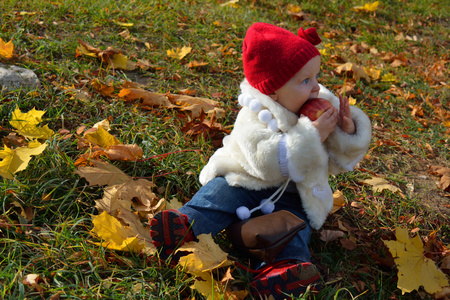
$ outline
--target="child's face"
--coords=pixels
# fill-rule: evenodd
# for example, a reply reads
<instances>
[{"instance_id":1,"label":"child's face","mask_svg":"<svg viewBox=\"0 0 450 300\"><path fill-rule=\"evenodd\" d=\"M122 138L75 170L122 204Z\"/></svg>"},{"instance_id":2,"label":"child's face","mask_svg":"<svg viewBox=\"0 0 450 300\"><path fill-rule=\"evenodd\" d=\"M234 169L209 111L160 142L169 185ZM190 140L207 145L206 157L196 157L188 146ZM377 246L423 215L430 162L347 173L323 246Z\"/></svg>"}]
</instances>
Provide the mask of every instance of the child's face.
<instances>
[{"instance_id":1,"label":"child's face","mask_svg":"<svg viewBox=\"0 0 450 300\"><path fill-rule=\"evenodd\" d=\"M275 92L275 94L270 96L281 105L293 113L298 114L299 110L308 99L315 98L317 97L320 88L318 84L317 78L320 71L320 56L315 56L304 65L291 79Z\"/></svg>"}]
</instances>

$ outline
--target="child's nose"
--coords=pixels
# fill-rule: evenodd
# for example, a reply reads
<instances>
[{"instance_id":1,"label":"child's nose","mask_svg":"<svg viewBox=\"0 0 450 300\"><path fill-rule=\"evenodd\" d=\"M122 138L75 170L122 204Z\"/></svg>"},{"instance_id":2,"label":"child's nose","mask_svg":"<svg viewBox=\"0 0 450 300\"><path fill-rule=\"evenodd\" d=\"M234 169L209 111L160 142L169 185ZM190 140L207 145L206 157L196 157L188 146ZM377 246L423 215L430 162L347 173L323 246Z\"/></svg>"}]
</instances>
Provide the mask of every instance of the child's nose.
<instances>
[{"instance_id":1,"label":"child's nose","mask_svg":"<svg viewBox=\"0 0 450 300\"><path fill-rule=\"evenodd\" d=\"M310 91L313 93L315 93L319 91L320 89L320 87L317 80L315 80L314 83L313 89Z\"/></svg>"}]
</instances>

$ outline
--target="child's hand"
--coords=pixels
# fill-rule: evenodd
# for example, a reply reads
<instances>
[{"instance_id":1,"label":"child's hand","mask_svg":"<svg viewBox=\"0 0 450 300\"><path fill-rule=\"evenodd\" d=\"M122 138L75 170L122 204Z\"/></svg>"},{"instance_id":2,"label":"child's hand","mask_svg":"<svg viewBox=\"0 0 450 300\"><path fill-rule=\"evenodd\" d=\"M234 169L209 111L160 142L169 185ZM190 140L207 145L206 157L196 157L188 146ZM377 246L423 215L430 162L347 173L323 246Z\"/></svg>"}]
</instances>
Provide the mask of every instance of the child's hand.
<instances>
[{"instance_id":1,"label":"child's hand","mask_svg":"<svg viewBox=\"0 0 450 300\"><path fill-rule=\"evenodd\" d=\"M331 132L333 132L337 124L339 115L338 111L333 107L332 107L322 114L316 121L312 122L319 132L320 138L321 138L321 142L324 142L328 137Z\"/></svg>"},{"instance_id":2,"label":"child's hand","mask_svg":"<svg viewBox=\"0 0 450 300\"><path fill-rule=\"evenodd\" d=\"M339 95L340 105L338 123L337 123L340 128L345 132L349 134L354 134L356 130L355 125L351 117L350 105L348 101L348 97L343 98L341 95Z\"/></svg>"}]
</instances>

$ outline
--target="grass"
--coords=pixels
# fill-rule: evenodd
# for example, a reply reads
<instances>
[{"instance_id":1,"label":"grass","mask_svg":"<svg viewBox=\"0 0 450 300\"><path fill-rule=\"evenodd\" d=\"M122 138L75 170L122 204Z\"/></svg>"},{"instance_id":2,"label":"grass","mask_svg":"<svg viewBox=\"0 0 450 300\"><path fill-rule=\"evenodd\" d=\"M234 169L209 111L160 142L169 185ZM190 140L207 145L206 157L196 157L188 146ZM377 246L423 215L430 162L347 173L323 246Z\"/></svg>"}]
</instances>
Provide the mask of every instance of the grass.
<instances>
[{"instance_id":1,"label":"grass","mask_svg":"<svg viewBox=\"0 0 450 300\"><path fill-rule=\"evenodd\" d=\"M117 86L126 80L140 83L151 92L176 93L185 89L195 90L197 96L218 100L227 113L221 124L231 126L236 115L238 87L242 78L241 43L248 25L258 21L278 24L294 32L300 27L316 26L328 52L322 56L322 83L334 91L341 88L345 80L356 84L352 96L373 122L372 148L355 171L331 179L332 188L343 190L348 204L330 217L323 229L345 231L345 237L339 240L323 242L315 232L311 244L313 258L327 283L319 295L308 295L303 298L322 299L429 299L434 298L422 290L403 295L397 287L396 268L388 262L389 255L381 240L392 239L395 226L417 229L421 237L450 243L450 202L448 193L436 188L438 177L427 172L430 165L449 166L449 128L444 126L445 117L439 116L439 109L449 114L448 67L449 4L431 0L383 1L375 12L355 12L352 7L365 4L359 1L303 1L299 4L306 16L298 20L288 14L290 1L239 1L236 8L218 1L73 1L22 1L4 0L0 6L0 37L5 41L13 40L16 55L10 60L0 58L1 63L14 64L35 70L41 81L41 88L32 92L21 90L0 93L0 134L3 138L13 131L8 122L16 105L24 112L33 109L46 110L45 121L55 132L64 128L74 133L81 124L89 128L103 119L109 119L113 133L124 143L134 143L142 146L146 157L188 149L201 150L193 152L179 152L162 159L134 163L114 162L116 166L133 177L154 178L155 192L159 198L189 200L200 186L197 177L202 167L216 148L210 138L189 138L181 129L189 118L176 111L162 109L142 110L134 103L124 103L120 98L103 96L90 85L94 79ZM54 299L65 298L88 299L202 299L198 292L190 289L194 279L182 270L158 263L149 256L108 250L93 244L91 216L97 214L94 201L103 195L102 188L89 186L75 172L74 162L84 151L77 148L76 138L63 139L57 134L49 141L46 152L32 159L27 169L16 174L14 180L3 179L0 185L0 299ZM109 69L97 59L75 55L79 39L102 50L111 47L121 50L128 58L147 60L155 67L147 71L138 70L129 72ZM396 78L396 82L353 80L351 75L336 74L335 67L344 61L377 69ZM375 193L361 181L375 176L383 177L401 189L402 194L386 191ZM181 61L167 57L166 50L191 46L193 51ZM248 274L237 269L233 273L236 282L247 289ZM350 46L364 44L377 50L378 54L365 50L355 53ZM31 286L24 281L31 274L39 274L38 286ZM209 63L205 67L191 69L185 65L195 60ZM392 66L393 57L404 59L404 65ZM77 93L63 91L58 86L73 88ZM414 108L423 110L423 115L412 115ZM438 264L443 257L435 255ZM119 23L134 23L127 27ZM221 245L228 246L223 239Z\"/></svg>"}]
</instances>

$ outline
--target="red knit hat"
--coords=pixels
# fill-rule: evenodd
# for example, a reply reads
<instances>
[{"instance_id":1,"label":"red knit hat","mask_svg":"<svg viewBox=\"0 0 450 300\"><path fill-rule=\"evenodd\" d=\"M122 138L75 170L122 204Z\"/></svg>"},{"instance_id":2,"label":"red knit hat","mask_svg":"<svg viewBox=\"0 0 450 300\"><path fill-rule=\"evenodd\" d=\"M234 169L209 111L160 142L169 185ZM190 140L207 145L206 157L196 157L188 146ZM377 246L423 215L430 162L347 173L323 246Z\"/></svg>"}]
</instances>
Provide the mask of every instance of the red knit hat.
<instances>
[{"instance_id":1,"label":"red knit hat","mask_svg":"<svg viewBox=\"0 0 450 300\"><path fill-rule=\"evenodd\" d=\"M273 25L264 23L254 23L247 31L243 44L243 58L244 74L251 86L257 89L264 94L268 95L272 94L281 87L288 81L312 58L320 54L316 47L321 41L315 28L310 28L305 31L301 27L298 32L298 36L289 31Z\"/></svg>"}]
</instances>

